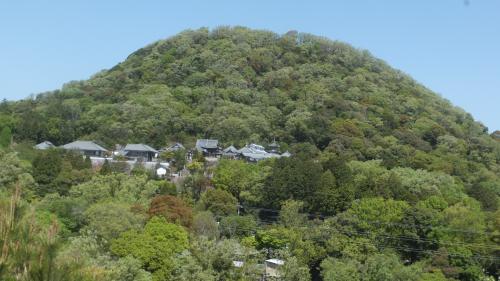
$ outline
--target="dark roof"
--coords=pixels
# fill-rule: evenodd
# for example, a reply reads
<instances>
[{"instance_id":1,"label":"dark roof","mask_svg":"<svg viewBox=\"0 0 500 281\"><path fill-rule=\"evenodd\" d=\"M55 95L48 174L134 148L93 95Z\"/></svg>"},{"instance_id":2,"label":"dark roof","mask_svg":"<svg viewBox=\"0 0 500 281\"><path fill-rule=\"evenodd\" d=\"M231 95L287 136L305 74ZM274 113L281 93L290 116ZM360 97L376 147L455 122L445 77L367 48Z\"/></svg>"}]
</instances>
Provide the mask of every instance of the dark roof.
<instances>
[{"instance_id":1,"label":"dark roof","mask_svg":"<svg viewBox=\"0 0 500 281\"><path fill-rule=\"evenodd\" d=\"M107 152L107 150L101 146L91 141L82 141L78 140L80 141L76 141L63 145L62 148L69 150L77 150L96 151L100 151Z\"/></svg>"},{"instance_id":2,"label":"dark roof","mask_svg":"<svg viewBox=\"0 0 500 281\"><path fill-rule=\"evenodd\" d=\"M147 145L143 144L127 144L123 150L124 151L144 151L157 153L158 151L151 147Z\"/></svg>"},{"instance_id":3,"label":"dark roof","mask_svg":"<svg viewBox=\"0 0 500 281\"><path fill-rule=\"evenodd\" d=\"M198 139L196 142L196 147L198 150L207 149L214 149L218 148L218 140L208 139Z\"/></svg>"},{"instance_id":4,"label":"dark roof","mask_svg":"<svg viewBox=\"0 0 500 281\"><path fill-rule=\"evenodd\" d=\"M238 149L237 149L233 146L232 145L224 149L222 153L224 154L222 155L229 156L235 156L240 153L239 152Z\"/></svg>"}]
</instances>

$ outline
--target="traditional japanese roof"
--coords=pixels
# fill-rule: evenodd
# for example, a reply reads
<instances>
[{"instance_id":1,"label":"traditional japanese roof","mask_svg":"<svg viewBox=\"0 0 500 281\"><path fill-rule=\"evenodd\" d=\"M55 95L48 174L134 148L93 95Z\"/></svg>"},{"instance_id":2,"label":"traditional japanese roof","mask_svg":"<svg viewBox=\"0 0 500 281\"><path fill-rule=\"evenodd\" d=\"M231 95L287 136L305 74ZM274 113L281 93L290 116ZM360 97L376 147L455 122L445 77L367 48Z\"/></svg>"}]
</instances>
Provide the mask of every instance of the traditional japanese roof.
<instances>
[{"instance_id":1,"label":"traditional japanese roof","mask_svg":"<svg viewBox=\"0 0 500 281\"><path fill-rule=\"evenodd\" d=\"M44 150L52 148L56 148L54 147L56 146L49 141L46 141L42 142L34 146L35 149Z\"/></svg>"},{"instance_id":2,"label":"traditional japanese roof","mask_svg":"<svg viewBox=\"0 0 500 281\"><path fill-rule=\"evenodd\" d=\"M273 148L278 148L281 146L279 144L274 141L268 145L268 147Z\"/></svg>"},{"instance_id":3,"label":"traditional japanese roof","mask_svg":"<svg viewBox=\"0 0 500 281\"><path fill-rule=\"evenodd\" d=\"M177 142L175 143L170 146L165 147L163 150L168 151L175 151L181 149L185 149L185 147L181 144L183 143Z\"/></svg>"},{"instance_id":4,"label":"traditional japanese roof","mask_svg":"<svg viewBox=\"0 0 500 281\"><path fill-rule=\"evenodd\" d=\"M223 153L227 154L231 153L229 154L236 154L238 153L238 149L237 149L233 146L232 145L228 147L223 150Z\"/></svg>"},{"instance_id":5,"label":"traditional japanese roof","mask_svg":"<svg viewBox=\"0 0 500 281\"><path fill-rule=\"evenodd\" d=\"M291 153L287 151L285 151L285 152L281 154L281 156L286 157L290 157L291 155Z\"/></svg>"},{"instance_id":6,"label":"traditional japanese roof","mask_svg":"<svg viewBox=\"0 0 500 281\"><path fill-rule=\"evenodd\" d=\"M198 150L207 149L214 149L218 148L218 140L208 139L198 139L196 143L196 147Z\"/></svg>"},{"instance_id":7,"label":"traditional japanese roof","mask_svg":"<svg viewBox=\"0 0 500 281\"><path fill-rule=\"evenodd\" d=\"M91 141L82 141L78 140L64 145L61 147L68 150L73 150L92 151L100 151L107 152L107 150L101 146Z\"/></svg>"},{"instance_id":8,"label":"traditional japanese roof","mask_svg":"<svg viewBox=\"0 0 500 281\"><path fill-rule=\"evenodd\" d=\"M263 146L255 144L249 144L251 145L247 145L239 150L237 152L247 158L257 161L270 158L277 158L281 157L279 154L271 153L265 151Z\"/></svg>"},{"instance_id":9,"label":"traditional japanese roof","mask_svg":"<svg viewBox=\"0 0 500 281\"><path fill-rule=\"evenodd\" d=\"M242 154L244 157L253 159L257 161L270 158L279 158L280 156L281 155L265 152L267 153L242 153Z\"/></svg>"},{"instance_id":10,"label":"traditional japanese roof","mask_svg":"<svg viewBox=\"0 0 500 281\"><path fill-rule=\"evenodd\" d=\"M241 154L249 153L254 154L268 154L264 149L264 147L256 144L249 144L251 145L247 145L239 150L237 152Z\"/></svg>"},{"instance_id":11,"label":"traditional japanese roof","mask_svg":"<svg viewBox=\"0 0 500 281\"><path fill-rule=\"evenodd\" d=\"M157 153L158 151L151 147L147 145L143 144L127 144L123 150L124 151L145 151L150 152Z\"/></svg>"},{"instance_id":12,"label":"traditional japanese roof","mask_svg":"<svg viewBox=\"0 0 500 281\"><path fill-rule=\"evenodd\" d=\"M246 153L253 153L253 151L250 147L246 146L242 148L237 151L237 152L241 154Z\"/></svg>"},{"instance_id":13,"label":"traditional japanese roof","mask_svg":"<svg viewBox=\"0 0 500 281\"><path fill-rule=\"evenodd\" d=\"M248 146L252 149L256 151L260 151L265 152L265 150L264 146L263 146L256 144L251 144Z\"/></svg>"}]
</instances>

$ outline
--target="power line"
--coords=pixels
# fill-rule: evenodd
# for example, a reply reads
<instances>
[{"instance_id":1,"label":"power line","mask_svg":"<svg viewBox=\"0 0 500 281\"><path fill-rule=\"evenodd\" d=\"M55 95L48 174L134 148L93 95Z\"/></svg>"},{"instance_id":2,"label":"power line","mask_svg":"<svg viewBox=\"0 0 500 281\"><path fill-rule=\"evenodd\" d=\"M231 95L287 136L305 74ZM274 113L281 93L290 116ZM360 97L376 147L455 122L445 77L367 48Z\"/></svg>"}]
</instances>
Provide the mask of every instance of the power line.
<instances>
[{"instance_id":1,"label":"power line","mask_svg":"<svg viewBox=\"0 0 500 281\"><path fill-rule=\"evenodd\" d=\"M353 230L349 231L336 229L339 232L345 234L355 234L368 236L373 233L374 236L382 238L401 241L434 244L438 246L459 246L464 247L471 251L484 250L500 250L500 247L496 247L492 245L477 243L453 242L442 241L424 238L419 238L402 235L397 236L370 232L371 231L365 231ZM271 213L275 213L277 215L268 215L268 219L260 219L260 225L274 225L279 217L279 210L262 208L253 208L251 207L246 209L262 211L263 210ZM430 230L447 230L451 232L459 232L473 234L491 235L492 234L487 232L471 231L444 227L426 226ZM404 247L396 245L391 245L391 248L418 253L426 253L428 254L437 253L441 251L417 249L408 247ZM368 220L363 220L363 222L367 222L378 225L384 225L397 226L405 228L414 228L414 226L402 223L396 223ZM474 254L472 258L495 261L500 260L500 258L494 256ZM448 253L448 256L455 256L465 258L471 258L471 256ZM240 230L255 233L257 229L244 228ZM300 213L313 218L316 214ZM322 219L333 218L332 216L325 216L321 215ZM350 243L355 243L358 241L350 241ZM382 247L379 244L378 247Z\"/></svg>"},{"instance_id":2,"label":"power line","mask_svg":"<svg viewBox=\"0 0 500 281\"><path fill-rule=\"evenodd\" d=\"M428 229L432 229L443 230L450 232L458 232L472 234L492 235L492 232L468 230L446 227L427 226ZM374 220L368 220L360 218L356 216L354 217L358 219L362 219L364 223L365 222L372 223L372 224L396 226L404 228L409 228L413 230L414 226L408 224L393 222L386 222ZM278 215L272 216L269 215L268 217L273 217L278 218L279 216L280 210L263 208L251 207L244 207L244 209L263 211L279 214ZM299 213L305 215L310 218L318 218L324 220L330 218L337 218L334 216L329 216L321 214L303 213Z\"/></svg>"},{"instance_id":3,"label":"power line","mask_svg":"<svg viewBox=\"0 0 500 281\"><path fill-rule=\"evenodd\" d=\"M470 246L474 247L487 249L500 250L500 247L494 247L494 245L490 245L477 243L451 242L442 241L422 238L415 238L407 236L397 235L377 234L373 234L379 237L382 237L396 240L405 241L421 242L432 243L439 245L457 246L470 247ZM345 234L355 234L368 236L372 233L369 231L360 231L352 230L354 231L343 230ZM341 229L337 231L342 232Z\"/></svg>"}]
</instances>

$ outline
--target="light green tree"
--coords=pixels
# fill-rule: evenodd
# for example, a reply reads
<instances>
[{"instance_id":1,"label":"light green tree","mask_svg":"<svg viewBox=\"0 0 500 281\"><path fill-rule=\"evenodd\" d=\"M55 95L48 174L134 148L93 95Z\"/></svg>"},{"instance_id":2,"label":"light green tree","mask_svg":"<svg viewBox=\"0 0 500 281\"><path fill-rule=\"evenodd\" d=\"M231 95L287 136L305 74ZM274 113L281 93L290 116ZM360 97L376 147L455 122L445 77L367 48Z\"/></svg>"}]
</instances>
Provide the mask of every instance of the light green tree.
<instances>
[{"instance_id":1,"label":"light green tree","mask_svg":"<svg viewBox=\"0 0 500 281\"><path fill-rule=\"evenodd\" d=\"M131 212L131 206L125 203L113 202L104 202L102 203L97 203L89 207L84 213L87 224L84 229L95 233L102 243L106 244L114 239L118 238L120 234L126 231L140 229L145 219L145 214L139 214Z\"/></svg>"},{"instance_id":2,"label":"light green tree","mask_svg":"<svg viewBox=\"0 0 500 281\"><path fill-rule=\"evenodd\" d=\"M111 251L118 256L123 257L130 255L140 260L142 264L148 271L152 272L154 281L167 280L171 280L170 275L173 268L174 260L175 256L185 250L188 246L188 236L185 230L180 226L166 222L165 218L153 217L146 225L143 231L132 230L121 234L120 237L112 241L111 247Z\"/></svg>"}]
</instances>

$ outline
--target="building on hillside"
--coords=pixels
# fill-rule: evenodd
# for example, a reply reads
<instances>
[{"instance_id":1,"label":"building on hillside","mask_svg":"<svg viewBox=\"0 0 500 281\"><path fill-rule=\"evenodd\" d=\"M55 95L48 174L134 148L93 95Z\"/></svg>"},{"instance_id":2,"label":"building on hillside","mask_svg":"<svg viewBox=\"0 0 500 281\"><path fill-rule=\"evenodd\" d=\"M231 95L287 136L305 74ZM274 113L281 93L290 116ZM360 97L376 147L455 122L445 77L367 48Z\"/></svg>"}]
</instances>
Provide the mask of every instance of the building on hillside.
<instances>
[{"instance_id":1,"label":"building on hillside","mask_svg":"<svg viewBox=\"0 0 500 281\"><path fill-rule=\"evenodd\" d=\"M78 140L61 146L63 149L68 150L75 151L81 153L82 155L91 156L104 157L108 152L108 150L99 145L92 141L84 141Z\"/></svg>"},{"instance_id":2,"label":"building on hillside","mask_svg":"<svg viewBox=\"0 0 500 281\"><path fill-rule=\"evenodd\" d=\"M272 153L267 152L263 146L255 144L249 144L251 145L247 145L239 150L238 149L238 154L239 154L241 158L245 159L250 162L257 162L266 159L273 158L277 158L282 157L278 154Z\"/></svg>"},{"instance_id":3,"label":"building on hillside","mask_svg":"<svg viewBox=\"0 0 500 281\"><path fill-rule=\"evenodd\" d=\"M157 157L158 151L151 147L147 145L143 144L127 144L123 150L123 155L128 158L133 159L140 161L150 162L151 161L155 158Z\"/></svg>"},{"instance_id":4,"label":"building on hillside","mask_svg":"<svg viewBox=\"0 0 500 281\"><path fill-rule=\"evenodd\" d=\"M277 259L269 259L265 261L265 274L266 278L270 277L275 278L279 278L280 276L279 268L284 265L285 262L283 260Z\"/></svg>"},{"instance_id":5,"label":"building on hillside","mask_svg":"<svg viewBox=\"0 0 500 281\"><path fill-rule=\"evenodd\" d=\"M238 149L237 149L232 145L226 148L222 151L222 156L229 158L234 159L238 158L239 154Z\"/></svg>"},{"instance_id":6,"label":"building on hillside","mask_svg":"<svg viewBox=\"0 0 500 281\"><path fill-rule=\"evenodd\" d=\"M198 139L195 146L196 150L200 152L205 156L211 156L209 157L218 156L221 154L219 145L218 140L208 139Z\"/></svg>"},{"instance_id":7,"label":"building on hillside","mask_svg":"<svg viewBox=\"0 0 500 281\"><path fill-rule=\"evenodd\" d=\"M177 143L174 144L170 146L165 147L160 150L160 152L174 152L180 150L185 150L185 148L182 144L177 142Z\"/></svg>"},{"instance_id":8,"label":"building on hillside","mask_svg":"<svg viewBox=\"0 0 500 281\"><path fill-rule=\"evenodd\" d=\"M54 144L49 141L46 141L42 142L34 146L34 148L40 150L44 150L53 148L57 147Z\"/></svg>"}]
</instances>

